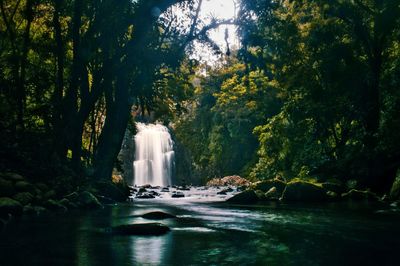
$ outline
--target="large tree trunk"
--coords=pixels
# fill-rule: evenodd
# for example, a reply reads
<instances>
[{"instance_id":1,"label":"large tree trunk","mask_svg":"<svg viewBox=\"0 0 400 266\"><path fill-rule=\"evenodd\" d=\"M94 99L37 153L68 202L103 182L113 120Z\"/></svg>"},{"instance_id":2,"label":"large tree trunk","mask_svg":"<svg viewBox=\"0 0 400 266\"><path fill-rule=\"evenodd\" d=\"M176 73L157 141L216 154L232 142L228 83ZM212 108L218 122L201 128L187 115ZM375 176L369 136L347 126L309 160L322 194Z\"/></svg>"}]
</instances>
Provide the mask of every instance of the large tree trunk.
<instances>
[{"instance_id":1,"label":"large tree trunk","mask_svg":"<svg viewBox=\"0 0 400 266\"><path fill-rule=\"evenodd\" d=\"M129 95L127 87L126 77L120 76L117 81L115 95L115 102L112 98L112 92L106 93L106 102L107 110L105 123L101 135L100 135L95 157L95 177L100 180L106 180L111 177L114 164L120 150L130 116L131 104L129 101Z\"/></svg>"}]
</instances>

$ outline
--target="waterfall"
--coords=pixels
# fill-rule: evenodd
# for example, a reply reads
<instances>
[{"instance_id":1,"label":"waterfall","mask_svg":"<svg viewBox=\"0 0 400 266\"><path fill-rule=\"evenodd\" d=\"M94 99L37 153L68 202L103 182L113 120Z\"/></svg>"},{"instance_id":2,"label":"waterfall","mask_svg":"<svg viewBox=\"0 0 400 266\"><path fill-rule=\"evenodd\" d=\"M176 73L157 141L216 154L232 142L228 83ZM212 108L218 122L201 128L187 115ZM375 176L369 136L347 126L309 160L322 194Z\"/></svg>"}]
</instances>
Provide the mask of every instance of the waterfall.
<instances>
[{"instance_id":1,"label":"waterfall","mask_svg":"<svg viewBox=\"0 0 400 266\"><path fill-rule=\"evenodd\" d=\"M134 166L134 184L139 185L149 184L153 186L166 186L171 185L172 169L174 162L173 142L170 134L168 130L165 126L158 124L153 124L135 123L138 131L135 137L135 160L133 164Z\"/></svg>"}]
</instances>

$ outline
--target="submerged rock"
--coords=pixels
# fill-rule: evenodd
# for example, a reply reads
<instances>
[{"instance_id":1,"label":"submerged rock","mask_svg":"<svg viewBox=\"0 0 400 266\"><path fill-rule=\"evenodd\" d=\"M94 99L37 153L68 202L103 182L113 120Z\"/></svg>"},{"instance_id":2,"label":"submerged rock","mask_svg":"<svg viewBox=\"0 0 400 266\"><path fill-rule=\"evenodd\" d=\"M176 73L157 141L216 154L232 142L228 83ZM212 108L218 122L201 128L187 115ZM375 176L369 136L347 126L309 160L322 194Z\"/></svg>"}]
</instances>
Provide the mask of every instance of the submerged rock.
<instances>
[{"instance_id":1,"label":"submerged rock","mask_svg":"<svg viewBox=\"0 0 400 266\"><path fill-rule=\"evenodd\" d=\"M165 213L160 211L156 211L154 212L150 212L142 215L141 217L147 219L159 220L171 218L176 218L176 216L171 214Z\"/></svg>"},{"instance_id":2,"label":"submerged rock","mask_svg":"<svg viewBox=\"0 0 400 266\"><path fill-rule=\"evenodd\" d=\"M379 199L379 197L374 193L368 190L363 190L365 191L360 190L352 189L350 191L341 195L343 199L360 200L371 200L378 201Z\"/></svg>"},{"instance_id":3,"label":"submerged rock","mask_svg":"<svg viewBox=\"0 0 400 266\"><path fill-rule=\"evenodd\" d=\"M165 234L169 232L170 228L167 226L161 223L145 223L143 224L135 224L123 225L112 227L111 231L113 234L124 235L133 235L152 236L156 236Z\"/></svg>"},{"instance_id":4,"label":"submerged rock","mask_svg":"<svg viewBox=\"0 0 400 266\"><path fill-rule=\"evenodd\" d=\"M228 199L227 202L232 203L245 204L249 204L256 203L259 199L257 195L254 190L246 190L244 191L239 193Z\"/></svg>"},{"instance_id":5,"label":"submerged rock","mask_svg":"<svg viewBox=\"0 0 400 266\"><path fill-rule=\"evenodd\" d=\"M321 201L328 200L329 196L327 195L327 191L320 185L304 181L297 181L297 180L288 183L282 195L281 201Z\"/></svg>"},{"instance_id":6,"label":"submerged rock","mask_svg":"<svg viewBox=\"0 0 400 266\"><path fill-rule=\"evenodd\" d=\"M1 198L0 199L0 218L8 217L8 214L15 215L19 215L22 213L23 207L20 202L17 201L13 199L7 197L3 197Z\"/></svg>"}]
</instances>

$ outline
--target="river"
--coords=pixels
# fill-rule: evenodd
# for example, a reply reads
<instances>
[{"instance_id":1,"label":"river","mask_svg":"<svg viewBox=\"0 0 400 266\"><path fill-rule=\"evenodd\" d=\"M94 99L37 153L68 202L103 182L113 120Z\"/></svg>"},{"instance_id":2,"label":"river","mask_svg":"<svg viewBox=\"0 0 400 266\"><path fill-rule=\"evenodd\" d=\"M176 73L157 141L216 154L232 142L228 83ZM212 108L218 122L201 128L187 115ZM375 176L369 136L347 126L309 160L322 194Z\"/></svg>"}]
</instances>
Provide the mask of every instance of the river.
<instances>
[{"instance_id":1,"label":"river","mask_svg":"<svg viewBox=\"0 0 400 266\"><path fill-rule=\"evenodd\" d=\"M255 205L233 205L223 202L225 196L218 196L213 192L192 188L191 192L185 190L186 198L172 198L166 195L162 198L137 200L92 211L72 211L66 214L50 214L38 217L25 217L9 224L7 230L0 235L0 265L244 265L400 265L400 212L391 210L389 206L359 202L308 204L290 204L274 203ZM162 211L176 215L177 219L168 219L161 221L170 227L171 231L165 235L156 237L116 236L105 232L105 228L122 224L152 222L139 216L150 211Z\"/></svg>"}]
</instances>

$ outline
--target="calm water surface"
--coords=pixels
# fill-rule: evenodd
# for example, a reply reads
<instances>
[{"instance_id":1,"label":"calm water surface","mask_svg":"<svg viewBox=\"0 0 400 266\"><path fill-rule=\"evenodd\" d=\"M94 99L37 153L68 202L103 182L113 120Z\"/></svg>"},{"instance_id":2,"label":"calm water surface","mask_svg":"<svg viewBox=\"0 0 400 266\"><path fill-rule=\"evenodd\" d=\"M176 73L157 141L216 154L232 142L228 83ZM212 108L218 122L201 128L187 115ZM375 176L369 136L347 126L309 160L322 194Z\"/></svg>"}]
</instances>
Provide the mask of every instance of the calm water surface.
<instances>
[{"instance_id":1,"label":"calm water surface","mask_svg":"<svg viewBox=\"0 0 400 266\"><path fill-rule=\"evenodd\" d=\"M9 225L6 231L0 234L0 265L241 265L400 265L400 212L391 210L389 206L358 203L315 204L311 205L299 204L237 205L230 205L220 201L225 197L209 197L205 194L188 191L187 198L177 199L166 198L150 200L140 200L115 206L109 206L102 210L83 212L71 212L67 214L55 214L34 218L24 218ZM106 233L106 228L122 224L146 222L154 222L138 217L146 212L158 210L174 214L179 218L161 221L173 229L167 235L155 237L115 236Z\"/></svg>"}]
</instances>

